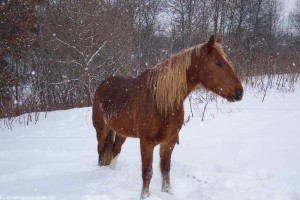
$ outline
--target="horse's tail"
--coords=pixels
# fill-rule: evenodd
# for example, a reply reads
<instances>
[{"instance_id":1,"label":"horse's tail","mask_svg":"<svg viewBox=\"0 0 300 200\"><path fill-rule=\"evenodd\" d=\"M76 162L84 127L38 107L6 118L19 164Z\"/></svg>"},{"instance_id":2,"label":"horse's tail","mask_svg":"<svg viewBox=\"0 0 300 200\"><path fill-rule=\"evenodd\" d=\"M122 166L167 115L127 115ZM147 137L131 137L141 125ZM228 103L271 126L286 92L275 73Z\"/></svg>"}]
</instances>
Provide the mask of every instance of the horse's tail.
<instances>
[{"instance_id":1,"label":"horse's tail","mask_svg":"<svg viewBox=\"0 0 300 200\"><path fill-rule=\"evenodd\" d=\"M109 129L107 133L107 135L104 144L104 151L101 159L99 164L103 166L104 165L110 165L113 158L113 146L115 139L115 132L113 130Z\"/></svg>"},{"instance_id":2,"label":"horse's tail","mask_svg":"<svg viewBox=\"0 0 300 200\"><path fill-rule=\"evenodd\" d=\"M96 91L94 96L92 109L92 113L93 125L97 131L98 145L99 161L99 165L110 165L111 161L113 158L113 145L115 138L115 132L107 127L105 123L103 118L103 114L100 105L101 89L100 85ZM100 138L101 138L105 135L106 135L105 141L100 143ZM103 148L102 144L103 145L105 146ZM102 152L100 154L99 150L100 151Z\"/></svg>"}]
</instances>

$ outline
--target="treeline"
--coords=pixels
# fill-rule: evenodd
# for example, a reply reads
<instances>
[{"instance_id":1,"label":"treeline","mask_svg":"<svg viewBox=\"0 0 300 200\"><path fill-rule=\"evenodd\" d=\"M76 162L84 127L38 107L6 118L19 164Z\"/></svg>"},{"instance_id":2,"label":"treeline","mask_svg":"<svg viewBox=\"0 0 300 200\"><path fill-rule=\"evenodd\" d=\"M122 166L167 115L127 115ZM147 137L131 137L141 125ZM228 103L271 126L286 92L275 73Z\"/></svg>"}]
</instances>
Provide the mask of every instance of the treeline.
<instances>
[{"instance_id":1,"label":"treeline","mask_svg":"<svg viewBox=\"0 0 300 200\"><path fill-rule=\"evenodd\" d=\"M230 59L234 64L241 78L254 77L258 75L293 74L293 81L298 80L300 69L300 0L298 0L296 8L286 20L283 10L284 6L282 0L48 0L3 0L0 5L0 118L16 116L23 113L64 109L91 105L93 94L98 84L107 77L113 75L135 76L144 70L167 58L171 54L195 44L205 42L210 34L223 35L225 42L224 47ZM252 79L248 81L254 86Z\"/></svg>"}]
</instances>

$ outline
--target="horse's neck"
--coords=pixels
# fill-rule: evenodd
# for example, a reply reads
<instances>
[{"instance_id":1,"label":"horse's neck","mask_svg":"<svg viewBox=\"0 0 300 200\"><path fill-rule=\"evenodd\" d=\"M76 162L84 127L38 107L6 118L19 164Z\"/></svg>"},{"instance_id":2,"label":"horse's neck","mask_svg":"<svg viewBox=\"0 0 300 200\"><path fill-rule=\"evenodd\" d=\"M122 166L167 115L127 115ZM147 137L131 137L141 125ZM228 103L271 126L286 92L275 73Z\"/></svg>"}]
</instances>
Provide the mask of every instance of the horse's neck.
<instances>
[{"instance_id":1,"label":"horse's neck","mask_svg":"<svg viewBox=\"0 0 300 200\"><path fill-rule=\"evenodd\" d=\"M186 73L187 77L187 93L185 97L186 98L192 91L196 89L198 85L202 85L200 83L200 79L199 81L195 71L196 68L192 66L190 66L187 71ZM190 64L193 65L193 63Z\"/></svg>"}]
</instances>

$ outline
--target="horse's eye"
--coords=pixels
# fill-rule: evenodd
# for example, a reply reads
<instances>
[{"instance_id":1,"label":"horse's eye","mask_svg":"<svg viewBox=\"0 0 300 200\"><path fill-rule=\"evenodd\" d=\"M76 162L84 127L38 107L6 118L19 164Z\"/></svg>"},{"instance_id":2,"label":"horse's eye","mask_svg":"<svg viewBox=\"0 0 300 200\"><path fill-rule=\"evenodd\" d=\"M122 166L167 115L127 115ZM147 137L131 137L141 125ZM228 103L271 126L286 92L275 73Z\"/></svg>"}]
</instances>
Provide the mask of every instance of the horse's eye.
<instances>
[{"instance_id":1,"label":"horse's eye","mask_svg":"<svg viewBox=\"0 0 300 200\"><path fill-rule=\"evenodd\" d=\"M221 61L217 61L215 64L218 66L216 67L222 67L223 65Z\"/></svg>"}]
</instances>

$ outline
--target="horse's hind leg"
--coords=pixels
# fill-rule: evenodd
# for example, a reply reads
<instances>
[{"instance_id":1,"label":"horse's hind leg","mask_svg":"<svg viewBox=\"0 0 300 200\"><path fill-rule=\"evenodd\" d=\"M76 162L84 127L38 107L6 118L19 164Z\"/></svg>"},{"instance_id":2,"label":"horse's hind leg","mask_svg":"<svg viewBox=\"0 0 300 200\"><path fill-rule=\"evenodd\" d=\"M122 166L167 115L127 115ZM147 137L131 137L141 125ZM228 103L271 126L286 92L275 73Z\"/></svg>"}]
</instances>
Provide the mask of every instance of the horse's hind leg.
<instances>
[{"instance_id":1,"label":"horse's hind leg","mask_svg":"<svg viewBox=\"0 0 300 200\"><path fill-rule=\"evenodd\" d=\"M107 129L105 126L100 128L98 127L96 128L98 145L97 144L98 158L98 165L101 166L105 164L102 162L105 148L105 141L107 137Z\"/></svg>"},{"instance_id":2,"label":"horse's hind leg","mask_svg":"<svg viewBox=\"0 0 300 200\"><path fill-rule=\"evenodd\" d=\"M112 169L116 169L115 168L117 164L117 160L119 155L121 151L122 146L124 143L126 139L127 138L120 135L116 135L114 144L113 145L113 160L111 161L110 166Z\"/></svg>"},{"instance_id":3,"label":"horse's hind leg","mask_svg":"<svg viewBox=\"0 0 300 200\"><path fill-rule=\"evenodd\" d=\"M98 165L102 166L101 165L101 161L104 151L104 144L107 134L106 126L104 121L102 112L100 108L100 106L98 102L97 96L96 95L94 100L93 107L93 111L92 115L93 125L96 130L96 134L98 145L97 143L98 159Z\"/></svg>"},{"instance_id":4,"label":"horse's hind leg","mask_svg":"<svg viewBox=\"0 0 300 200\"><path fill-rule=\"evenodd\" d=\"M121 151L122 146L126 140L126 137L120 135L116 135L114 144L113 145L113 157L116 157Z\"/></svg>"},{"instance_id":5,"label":"horse's hind leg","mask_svg":"<svg viewBox=\"0 0 300 200\"><path fill-rule=\"evenodd\" d=\"M172 190L170 184L170 169L171 155L175 145L178 139L178 137L174 136L171 140L165 143L162 143L160 146L160 157L161 159L160 166L162 177L162 192L164 192L172 194Z\"/></svg>"}]
</instances>

